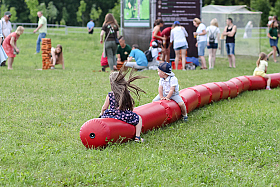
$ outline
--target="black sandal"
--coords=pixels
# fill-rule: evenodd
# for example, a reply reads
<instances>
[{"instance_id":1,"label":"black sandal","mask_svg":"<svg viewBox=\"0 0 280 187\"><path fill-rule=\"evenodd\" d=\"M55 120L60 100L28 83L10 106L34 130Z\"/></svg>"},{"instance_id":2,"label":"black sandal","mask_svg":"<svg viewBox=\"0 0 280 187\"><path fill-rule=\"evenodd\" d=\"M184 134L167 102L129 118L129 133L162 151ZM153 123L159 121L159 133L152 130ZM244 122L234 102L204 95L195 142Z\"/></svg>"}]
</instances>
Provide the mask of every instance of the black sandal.
<instances>
[{"instance_id":1,"label":"black sandal","mask_svg":"<svg viewBox=\"0 0 280 187\"><path fill-rule=\"evenodd\" d=\"M144 141L144 139L139 136L135 136L134 142L135 141L136 142L143 143Z\"/></svg>"}]
</instances>

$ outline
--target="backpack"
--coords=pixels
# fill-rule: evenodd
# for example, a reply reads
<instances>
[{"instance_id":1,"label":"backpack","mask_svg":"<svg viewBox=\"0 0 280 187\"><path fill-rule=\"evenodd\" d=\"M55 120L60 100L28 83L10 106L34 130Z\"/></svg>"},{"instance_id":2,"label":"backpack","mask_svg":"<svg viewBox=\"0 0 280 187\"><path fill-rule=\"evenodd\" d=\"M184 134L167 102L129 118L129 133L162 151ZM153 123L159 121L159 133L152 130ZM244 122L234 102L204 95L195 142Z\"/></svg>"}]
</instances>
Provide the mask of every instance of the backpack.
<instances>
[{"instance_id":1,"label":"backpack","mask_svg":"<svg viewBox=\"0 0 280 187\"><path fill-rule=\"evenodd\" d=\"M214 44L215 43L216 35L215 35L217 28L216 28L214 32L215 33L211 33L211 30L210 29L209 42L210 44Z\"/></svg>"},{"instance_id":2,"label":"backpack","mask_svg":"<svg viewBox=\"0 0 280 187\"><path fill-rule=\"evenodd\" d=\"M152 62L153 60L152 54L151 50L146 50L144 53L146 57L148 62Z\"/></svg>"}]
</instances>

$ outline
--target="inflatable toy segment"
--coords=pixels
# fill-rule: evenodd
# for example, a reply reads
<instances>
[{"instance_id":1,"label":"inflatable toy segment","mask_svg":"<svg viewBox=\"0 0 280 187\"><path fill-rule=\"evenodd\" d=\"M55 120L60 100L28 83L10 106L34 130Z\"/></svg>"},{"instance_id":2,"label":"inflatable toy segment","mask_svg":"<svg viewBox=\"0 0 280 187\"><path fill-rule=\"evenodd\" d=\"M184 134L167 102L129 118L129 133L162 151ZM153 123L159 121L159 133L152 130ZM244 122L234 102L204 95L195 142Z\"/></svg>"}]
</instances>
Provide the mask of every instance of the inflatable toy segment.
<instances>
[{"instance_id":1,"label":"inflatable toy segment","mask_svg":"<svg viewBox=\"0 0 280 187\"><path fill-rule=\"evenodd\" d=\"M241 76L232 79L226 82L221 82L209 83L188 88L183 89L179 93L186 105L188 113L195 109L214 101L235 97L243 91L264 89L266 86L266 79L258 76ZM90 148L106 147L109 142L125 142L135 138L135 126L131 125L119 120L108 118L98 118L96 119L92 119L86 122L80 129L80 137L82 142L85 147ZM180 108L176 102L164 100L162 101L158 101L146 104L135 108L134 112L141 116L143 124L142 128L142 132L145 132L154 128L158 128L162 126L176 121L181 118L181 112ZM275 88L280 86L280 73L276 73L274 74L270 74L271 78L271 88Z\"/></svg>"}]
</instances>

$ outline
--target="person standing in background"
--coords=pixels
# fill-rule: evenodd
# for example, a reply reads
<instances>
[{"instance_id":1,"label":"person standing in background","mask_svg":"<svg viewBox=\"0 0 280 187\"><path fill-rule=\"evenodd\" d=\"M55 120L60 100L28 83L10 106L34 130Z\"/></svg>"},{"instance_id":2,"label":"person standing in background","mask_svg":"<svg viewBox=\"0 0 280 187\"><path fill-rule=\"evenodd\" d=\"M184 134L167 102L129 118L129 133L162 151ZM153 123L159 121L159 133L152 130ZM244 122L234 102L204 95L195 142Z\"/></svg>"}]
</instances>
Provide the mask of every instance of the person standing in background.
<instances>
[{"instance_id":1,"label":"person standing in background","mask_svg":"<svg viewBox=\"0 0 280 187\"><path fill-rule=\"evenodd\" d=\"M164 29L161 34L163 35L161 36L167 39L163 41L163 46L162 57L162 61L164 61L168 63L170 62L170 36L172 27L168 27Z\"/></svg>"},{"instance_id":2,"label":"person standing in background","mask_svg":"<svg viewBox=\"0 0 280 187\"><path fill-rule=\"evenodd\" d=\"M206 28L206 32L208 33L207 42L207 46L209 54L209 59L208 57L209 65L209 69L213 69L215 64L216 56L217 49L220 42L220 32L217 19L215 18L211 20L210 24L211 25ZM221 49L220 46L219 49Z\"/></svg>"},{"instance_id":3,"label":"person standing in background","mask_svg":"<svg viewBox=\"0 0 280 187\"><path fill-rule=\"evenodd\" d=\"M5 12L3 17L1 19L1 24L3 37L2 41L3 43L3 41L12 31L12 29L11 22L9 21L12 15L11 14L8 10L7 12ZM6 60L2 62L1 65L2 66L6 66Z\"/></svg>"},{"instance_id":4,"label":"person standing in background","mask_svg":"<svg viewBox=\"0 0 280 187\"><path fill-rule=\"evenodd\" d=\"M271 56L273 54L274 61L275 63L277 62L276 58L276 54L278 43L278 33L277 29L278 31L277 27L278 27L277 21L273 21L270 28L269 33L267 35L269 39L270 46L271 46L273 50L271 53L270 52L268 56Z\"/></svg>"},{"instance_id":5,"label":"person standing in background","mask_svg":"<svg viewBox=\"0 0 280 187\"><path fill-rule=\"evenodd\" d=\"M1 66L5 66L7 65L3 65L1 64L5 63L8 57L3 48L2 45L4 38L2 34L2 27L1 29L2 24L0 24L0 64Z\"/></svg>"},{"instance_id":6,"label":"person standing in background","mask_svg":"<svg viewBox=\"0 0 280 187\"><path fill-rule=\"evenodd\" d=\"M229 62L229 66L231 69L231 67L235 68L236 67L235 62L235 37L237 29L236 25L234 25L232 20L233 19L229 18L227 20L227 25L224 30L223 33L224 36L226 36L226 48L228 56Z\"/></svg>"},{"instance_id":7,"label":"person standing in background","mask_svg":"<svg viewBox=\"0 0 280 187\"><path fill-rule=\"evenodd\" d=\"M37 31L39 31L39 35L37 41L36 51L35 55L36 54L40 52L40 45L42 38L45 38L47 33L47 20L43 15L41 11L37 12L37 14L38 18L39 16L38 27L33 31L34 35Z\"/></svg>"},{"instance_id":8,"label":"person standing in background","mask_svg":"<svg viewBox=\"0 0 280 187\"><path fill-rule=\"evenodd\" d=\"M116 38L120 37L119 36L119 26L116 20L112 14L111 13L107 13L105 17L105 21L104 21L100 35L100 42L102 45L104 41L104 48L103 53L104 51L105 55L104 57L107 57L109 66L112 72L117 69L116 64L117 66L117 61L116 57L117 49ZM105 34L105 40L103 39L104 37Z\"/></svg>"},{"instance_id":9,"label":"person standing in background","mask_svg":"<svg viewBox=\"0 0 280 187\"><path fill-rule=\"evenodd\" d=\"M277 42L278 44L278 40L280 35L280 21L278 21L278 17L277 16L273 16L273 21L276 21L278 25L277 30L278 35L277 38ZM278 57L280 54L280 52L278 46L276 46L277 54Z\"/></svg>"},{"instance_id":10,"label":"person standing in background","mask_svg":"<svg viewBox=\"0 0 280 187\"><path fill-rule=\"evenodd\" d=\"M196 46L198 50L198 55L201 60L201 69L207 69L206 63L204 55L206 46L207 46L207 35L205 23L204 25L199 18L194 18L193 23L194 26L197 27L196 33L195 31L193 34L193 36L196 37L197 41Z\"/></svg>"},{"instance_id":11,"label":"person standing in background","mask_svg":"<svg viewBox=\"0 0 280 187\"><path fill-rule=\"evenodd\" d=\"M164 23L162 19L157 19L156 21L155 19L154 26L152 34L152 40L150 42L150 47L152 47L152 42L156 40L159 41L157 42L161 44L164 42L162 41L166 39L163 37L162 36L160 28L164 26Z\"/></svg>"},{"instance_id":12,"label":"person standing in background","mask_svg":"<svg viewBox=\"0 0 280 187\"><path fill-rule=\"evenodd\" d=\"M4 39L12 32L12 29L11 22L9 21L12 15L11 14L8 10L7 12L5 12L3 17L1 18L2 30L3 35Z\"/></svg>"},{"instance_id":13,"label":"person standing in background","mask_svg":"<svg viewBox=\"0 0 280 187\"><path fill-rule=\"evenodd\" d=\"M270 26L273 21L273 16L269 16L268 19L267 27L271 28L270 27Z\"/></svg>"},{"instance_id":14,"label":"person standing in background","mask_svg":"<svg viewBox=\"0 0 280 187\"><path fill-rule=\"evenodd\" d=\"M91 34L93 34L95 23L94 25L93 19L90 19L90 20L87 24L88 33Z\"/></svg>"},{"instance_id":15,"label":"person standing in background","mask_svg":"<svg viewBox=\"0 0 280 187\"><path fill-rule=\"evenodd\" d=\"M177 70L180 56L180 52L181 50L182 64L182 70L187 70L185 69L186 59L186 51L188 48L188 43L186 39L188 36L188 34L184 27L181 26L179 21L174 21L173 26L172 25L173 29L171 30L170 41L170 45L173 44L173 46L175 53L175 69Z\"/></svg>"}]
</instances>

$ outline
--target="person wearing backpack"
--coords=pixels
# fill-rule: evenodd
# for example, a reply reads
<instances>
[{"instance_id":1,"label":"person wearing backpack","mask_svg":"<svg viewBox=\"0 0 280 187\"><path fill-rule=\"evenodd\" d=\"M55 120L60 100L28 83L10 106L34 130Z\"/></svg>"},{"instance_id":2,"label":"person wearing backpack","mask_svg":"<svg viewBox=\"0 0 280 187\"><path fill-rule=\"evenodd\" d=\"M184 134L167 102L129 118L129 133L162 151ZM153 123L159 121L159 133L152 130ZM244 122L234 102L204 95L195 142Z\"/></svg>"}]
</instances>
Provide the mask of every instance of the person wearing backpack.
<instances>
[{"instance_id":1,"label":"person wearing backpack","mask_svg":"<svg viewBox=\"0 0 280 187\"><path fill-rule=\"evenodd\" d=\"M111 13L107 13L105 17L105 21L104 21L100 35L100 43L103 44L104 42L104 50L103 48L104 57L107 57L109 66L112 72L117 69L116 64L117 66L117 58L116 60L117 48L118 47L117 43L119 35L119 26L116 20L112 14ZM104 41L103 38L105 38L106 39Z\"/></svg>"},{"instance_id":2,"label":"person wearing backpack","mask_svg":"<svg viewBox=\"0 0 280 187\"><path fill-rule=\"evenodd\" d=\"M220 43L220 31L218 27L218 23L216 18L215 18L211 20L210 24L211 25L206 28L206 32L208 33L207 44L207 48L209 52L209 69L213 69L215 64L216 54L218 46L218 43ZM220 46L219 49L221 49Z\"/></svg>"}]
</instances>

